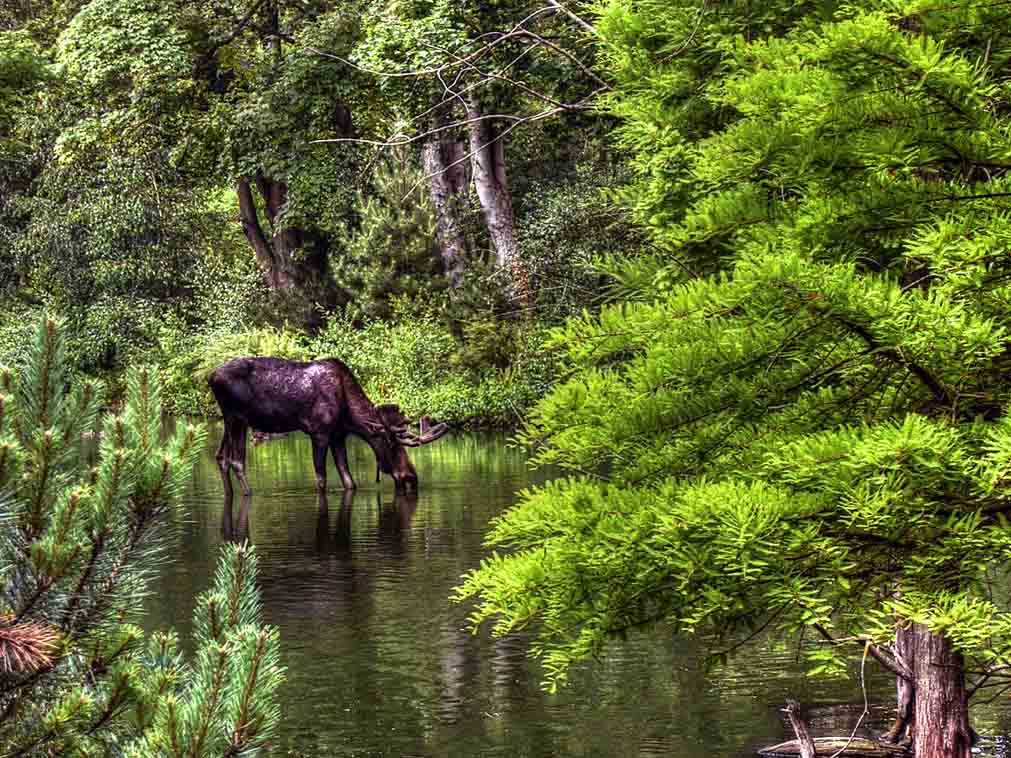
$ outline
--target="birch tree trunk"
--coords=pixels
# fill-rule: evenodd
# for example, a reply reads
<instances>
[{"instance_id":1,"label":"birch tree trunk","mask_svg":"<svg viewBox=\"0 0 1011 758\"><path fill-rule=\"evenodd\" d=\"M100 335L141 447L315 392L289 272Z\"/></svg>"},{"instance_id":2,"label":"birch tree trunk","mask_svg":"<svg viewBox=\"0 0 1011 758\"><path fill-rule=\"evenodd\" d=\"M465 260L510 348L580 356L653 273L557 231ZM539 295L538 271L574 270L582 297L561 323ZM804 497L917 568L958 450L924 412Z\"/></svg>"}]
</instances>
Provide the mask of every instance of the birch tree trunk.
<instances>
[{"instance_id":1,"label":"birch tree trunk","mask_svg":"<svg viewBox=\"0 0 1011 758\"><path fill-rule=\"evenodd\" d=\"M499 266L513 271L517 262L517 243L514 213L510 194L507 185L503 141L493 120L482 118L483 113L476 101L472 100L468 102L467 111L473 180Z\"/></svg>"}]
</instances>

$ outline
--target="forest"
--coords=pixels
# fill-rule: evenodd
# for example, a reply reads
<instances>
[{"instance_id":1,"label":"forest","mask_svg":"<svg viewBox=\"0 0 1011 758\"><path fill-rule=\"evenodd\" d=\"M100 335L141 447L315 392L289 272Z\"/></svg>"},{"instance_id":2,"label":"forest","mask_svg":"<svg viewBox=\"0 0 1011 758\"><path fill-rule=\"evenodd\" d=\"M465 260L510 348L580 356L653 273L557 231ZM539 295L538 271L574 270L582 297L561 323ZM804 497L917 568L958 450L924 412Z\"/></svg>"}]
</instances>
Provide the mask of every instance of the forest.
<instances>
[{"instance_id":1,"label":"forest","mask_svg":"<svg viewBox=\"0 0 1011 758\"><path fill-rule=\"evenodd\" d=\"M559 473L526 489L489 523L483 560L463 571L451 593L476 631L528 635L547 691L565 690L574 667L605 659L614 644L650 628L703 643L714 671L768 635L797 642L813 677L861 677L872 666L895 682L882 740L917 758L968 758L980 741L972 708L1011 692L1011 488L1011 5L997 0L343 0L4 0L0 10L0 358L0 642L0 755L248 756L269 749L284 718L282 639L265 619L256 584L258 553L246 543L222 548L212 586L196 601L192 640L143 630L137 599L171 551L174 514L218 413L206 376L234 356L344 360L371 398L467 430L507 429L533 464Z\"/></svg>"}]
</instances>

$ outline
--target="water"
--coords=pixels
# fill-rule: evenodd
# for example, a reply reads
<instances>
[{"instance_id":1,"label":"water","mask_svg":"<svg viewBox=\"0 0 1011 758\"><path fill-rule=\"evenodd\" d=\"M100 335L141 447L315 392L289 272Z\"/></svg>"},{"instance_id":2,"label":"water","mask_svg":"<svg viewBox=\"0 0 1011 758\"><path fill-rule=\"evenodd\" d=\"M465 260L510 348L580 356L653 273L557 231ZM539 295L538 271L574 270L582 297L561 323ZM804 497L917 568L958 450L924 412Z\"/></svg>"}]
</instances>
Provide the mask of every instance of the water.
<instances>
[{"instance_id":1,"label":"water","mask_svg":"<svg viewBox=\"0 0 1011 758\"><path fill-rule=\"evenodd\" d=\"M480 563L487 523L515 501L516 492L544 478L526 467L524 455L497 436L452 436L411 453L423 485L416 501L396 499L388 478L376 486L374 458L366 447L352 442L348 453L360 490L343 501L331 462L330 513L318 518L309 442L302 434L251 448L248 467L254 492L247 531L260 556L261 584L266 620L280 629L287 680L281 691L283 721L277 756L425 756L537 758L552 756L719 758L751 755L756 748L790 738L777 711L790 696L812 707L814 735L849 734L865 708L857 665L848 681L807 679L795 641L765 638L753 644L721 670L708 674L702 668L703 647L698 640L674 639L660 628L612 646L606 661L577 667L566 690L551 696L539 688L544 672L525 656L527 641L522 635L494 641L487 633L471 634L466 627L467 609L448 600L462 573ZM214 428L183 510L176 559L166 566L149 602L151 628L174 626L187 644L195 596L209 585L221 539L222 489L213 456L218 430ZM1006 707L990 705L974 709L976 729L988 735L985 752L1004 755L1011 723ZM879 729L889 718L891 683L868 663L866 686L870 713L860 724Z\"/></svg>"}]
</instances>

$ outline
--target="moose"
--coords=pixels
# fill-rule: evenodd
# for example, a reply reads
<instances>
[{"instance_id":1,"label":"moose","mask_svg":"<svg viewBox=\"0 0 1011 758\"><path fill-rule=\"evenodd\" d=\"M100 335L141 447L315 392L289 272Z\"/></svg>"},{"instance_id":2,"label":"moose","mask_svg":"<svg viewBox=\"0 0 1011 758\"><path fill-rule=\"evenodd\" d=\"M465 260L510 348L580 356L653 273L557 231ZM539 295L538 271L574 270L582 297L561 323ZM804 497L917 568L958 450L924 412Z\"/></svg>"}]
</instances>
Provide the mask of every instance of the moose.
<instances>
[{"instance_id":1,"label":"moose","mask_svg":"<svg viewBox=\"0 0 1011 758\"><path fill-rule=\"evenodd\" d=\"M356 484L349 470L345 441L350 434L361 438L372 448L377 460L377 482L380 471L393 477L397 491L417 490L417 474L406 453L406 449L434 442L448 431L446 423L430 426L427 418L421 419L419 435L410 432L410 420L395 404L376 405L371 402L349 368L339 360L330 358L311 362L299 362L267 357L244 357L228 361L211 372L207 380L224 417L224 432L216 456L224 487L226 505L230 506L233 498L231 471L235 472L245 500L252 494L245 472L246 440L248 429L269 434L304 431L312 441L317 493L321 509L326 508L326 457L330 450L345 490L354 490Z\"/></svg>"}]
</instances>

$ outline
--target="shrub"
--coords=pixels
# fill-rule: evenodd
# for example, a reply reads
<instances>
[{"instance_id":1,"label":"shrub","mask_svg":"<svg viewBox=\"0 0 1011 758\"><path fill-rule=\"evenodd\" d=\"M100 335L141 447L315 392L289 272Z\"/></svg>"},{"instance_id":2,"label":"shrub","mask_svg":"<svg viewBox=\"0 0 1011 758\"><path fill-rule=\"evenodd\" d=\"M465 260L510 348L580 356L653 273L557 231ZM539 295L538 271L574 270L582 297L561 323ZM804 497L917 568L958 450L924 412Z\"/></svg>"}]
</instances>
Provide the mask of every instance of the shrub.
<instances>
[{"instance_id":1,"label":"shrub","mask_svg":"<svg viewBox=\"0 0 1011 758\"><path fill-rule=\"evenodd\" d=\"M375 402L396 402L412 417L428 414L440 420L461 426L512 426L519 422L521 413L550 386L555 368L553 357L542 350L543 331L534 326L498 324L501 334L496 336L491 322L476 322L463 330L470 339L458 340L445 324L431 315L391 322L374 322L359 330L353 329L349 320L333 320L310 346L309 351L315 357L338 357L347 363Z\"/></svg>"},{"instance_id":2,"label":"shrub","mask_svg":"<svg viewBox=\"0 0 1011 758\"><path fill-rule=\"evenodd\" d=\"M184 324L176 320L165 323L160 333L158 350L161 357L161 376L166 385L169 399L167 404L170 411L180 415L217 416L218 409L206 383L207 376L213 369L232 358L244 356L269 356L308 361L309 354L305 346L305 340L298 332L272 327L262 327L236 331L224 329L203 333L187 330Z\"/></svg>"},{"instance_id":3,"label":"shrub","mask_svg":"<svg viewBox=\"0 0 1011 758\"><path fill-rule=\"evenodd\" d=\"M462 323L460 338L430 309L417 310L417 303L394 301L395 321L369 321L362 327L348 314L335 314L317 335L310 337L294 330L269 327L194 333L178 320L166 320L160 333L158 351L162 377L167 389L167 408L182 415L217 416L219 412L205 379L216 366L238 356L271 356L300 360L338 358L348 365L374 402L396 402L413 417L426 414L459 426L514 426L524 410L549 388L555 369L554 357L542 349L544 331L536 325L480 319Z\"/></svg>"},{"instance_id":4,"label":"shrub","mask_svg":"<svg viewBox=\"0 0 1011 758\"><path fill-rule=\"evenodd\" d=\"M626 210L612 201L613 188L624 183L626 178L623 174L605 170L596 163L584 163L572 177L563 183L545 184L526 193L521 222L518 228L522 261L531 278L535 309L540 320L557 323L606 295L610 279L600 271L599 261L614 258L621 260L637 256L647 245L643 232L633 225Z\"/></svg>"},{"instance_id":5,"label":"shrub","mask_svg":"<svg viewBox=\"0 0 1011 758\"><path fill-rule=\"evenodd\" d=\"M379 166L374 174L371 191L358 193L355 200L355 209L359 222L356 228L343 234L341 254L333 259L334 274L351 298L346 312L356 318L366 320L390 319L394 313L394 301L398 299L428 299L439 296L446 288L433 208L429 195L424 189L424 173L402 154Z\"/></svg>"}]
</instances>

